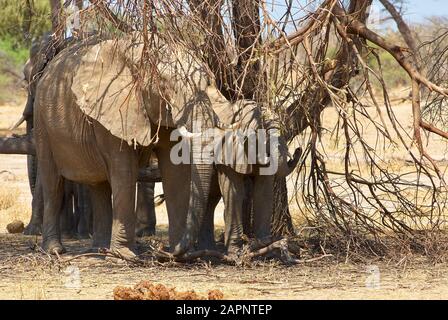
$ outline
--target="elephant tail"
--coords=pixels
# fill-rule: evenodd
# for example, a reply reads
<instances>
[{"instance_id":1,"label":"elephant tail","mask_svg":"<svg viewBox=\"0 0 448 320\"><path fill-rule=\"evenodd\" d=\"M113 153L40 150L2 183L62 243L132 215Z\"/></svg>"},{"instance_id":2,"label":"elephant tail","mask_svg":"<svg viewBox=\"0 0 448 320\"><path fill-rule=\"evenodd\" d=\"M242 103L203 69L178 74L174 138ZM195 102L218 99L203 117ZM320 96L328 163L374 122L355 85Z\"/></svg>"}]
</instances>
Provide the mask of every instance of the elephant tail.
<instances>
[{"instance_id":1,"label":"elephant tail","mask_svg":"<svg viewBox=\"0 0 448 320\"><path fill-rule=\"evenodd\" d=\"M165 201L165 195L163 194L161 194L154 197L154 206L157 207L164 203Z\"/></svg>"}]
</instances>

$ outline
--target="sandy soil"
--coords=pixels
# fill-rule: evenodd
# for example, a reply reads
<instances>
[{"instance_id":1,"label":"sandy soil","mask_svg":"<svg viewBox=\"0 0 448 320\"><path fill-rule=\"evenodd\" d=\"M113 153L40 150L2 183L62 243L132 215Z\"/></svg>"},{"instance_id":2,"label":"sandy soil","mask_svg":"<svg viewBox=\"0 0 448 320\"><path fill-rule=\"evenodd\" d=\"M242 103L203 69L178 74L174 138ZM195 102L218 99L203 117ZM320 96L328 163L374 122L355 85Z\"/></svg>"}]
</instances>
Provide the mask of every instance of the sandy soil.
<instances>
[{"instance_id":1,"label":"sandy soil","mask_svg":"<svg viewBox=\"0 0 448 320\"><path fill-rule=\"evenodd\" d=\"M402 261L400 265L379 261L363 264L339 264L332 260L323 261L291 267L286 267L269 262L247 268L231 266L212 266L205 264L174 266L155 265L142 268L117 265L98 258L81 257L68 263L62 263L41 253L33 252L30 248L35 239L31 237L8 235L0 235L0 299L112 299L115 286L132 286L142 280L146 280L176 288L180 291L194 290L202 294L212 289L220 289L224 294L226 299L407 299L443 299L448 297L448 265L430 265L423 260ZM64 255L62 259L67 259L81 252L88 244L87 242L65 241L70 254Z\"/></svg>"}]
</instances>

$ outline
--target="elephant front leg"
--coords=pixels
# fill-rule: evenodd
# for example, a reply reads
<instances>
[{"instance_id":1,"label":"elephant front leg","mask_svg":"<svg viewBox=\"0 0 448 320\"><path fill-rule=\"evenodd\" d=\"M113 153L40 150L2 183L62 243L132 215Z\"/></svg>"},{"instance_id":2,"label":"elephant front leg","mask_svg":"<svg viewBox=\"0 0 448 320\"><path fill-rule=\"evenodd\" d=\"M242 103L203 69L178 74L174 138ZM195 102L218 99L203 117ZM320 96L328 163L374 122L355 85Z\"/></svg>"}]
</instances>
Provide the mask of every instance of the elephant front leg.
<instances>
[{"instance_id":1,"label":"elephant front leg","mask_svg":"<svg viewBox=\"0 0 448 320\"><path fill-rule=\"evenodd\" d=\"M244 195L244 175L239 174L232 170L232 169L225 166L218 166L219 177L218 177L225 208L224 214L225 228L224 237L225 235L225 245L229 254L234 254L240 250L242 246L243 226L242 219L242 215Z\"/></svg>"},{"instance_id":2,"label":"elephant front leg","mask_svg":"<svg viewBox=\"0 0 448 320\"><path fill-rule=\"evenodd\" d=\"M43 216L44 206L43 193L42 186L40 180L40 178L37 174L35 189L34 187L34 192L32 200L32 212L30 221L24 231L24 235L41 235L42 233Z\"/></svg>"},{"instance_id":3,"label":"elephant front leg","mask_svg":"<svg viewBox=\"0 0 448 320\"><path fill-rule=\"evenodd\" d=\"M135 229L136 223L135 200L135 188L138 174L137 172L138 162L127 159L126 161L115 161L118 165L111 168L111 184L113 199L113 213L112 232L110 250L115 254L126 259L133 259L137 256L134 251L135 245Z\"/></svg>"},{"instance_id":4,"label":"elephant front leg","mask_svg":"<svg viewBox=\"0 0 448 320\"><path fill-rule=\"evenodd\" d=\"M186 218L188 209L190 173L189 165L174 165L170 158L170 149L171 145L161 146L155 150L159 161L159 166L162 176L162 182L166 203L168 218L168 230L170 250L172 251L177 243L179 242L185 230ZM161 131L161 139L169 140L164 131Z\"/></svg>"}]
</instances>

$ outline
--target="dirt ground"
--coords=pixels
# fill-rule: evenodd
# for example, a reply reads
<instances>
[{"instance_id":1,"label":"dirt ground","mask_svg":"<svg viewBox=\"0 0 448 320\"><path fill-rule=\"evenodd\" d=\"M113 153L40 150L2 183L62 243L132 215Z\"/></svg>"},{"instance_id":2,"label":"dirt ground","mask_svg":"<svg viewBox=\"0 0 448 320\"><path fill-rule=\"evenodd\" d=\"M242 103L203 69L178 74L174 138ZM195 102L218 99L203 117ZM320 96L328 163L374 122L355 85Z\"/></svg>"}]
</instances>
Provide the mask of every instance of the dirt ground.
<instances>
[{"instance_id":1,"label":"dirt ground","mask_svg":"<svg viewBox=\"0 0 448 320\"><path fill-rule=\"evenodd\" d=\"M30 203L31 199L26 174L26 156L0 155L0 299L112 299L115 286L132 286L142 280L146 280L174 287L181 291L192 290L202 293L212 289L222 290L226 299L430 299L443 299L448 297L448 264L435 265L428 262L423 258L412 257L403 259L399 262L381 260L355 264L336 257L290 267L283 266L275 262L258 263L250 267L240 267L220 265L211 265L204 263L180 266L155 264L145 267L132 267L114 264L99 258L81 257L67 263L31 249L41 238L7 234L6 225L17 218L27 224L30 216ZM15 106L0 106L0 136L11 133L7 130L19 116L22 105ZM88 241L63 240L69 252L62 256L63 260L79 255L88 245ZM167 221L165 207L163 205L157 209L158 233L165 233ZM432 144L431 149L436 153L435 158L445 161L446 145ZM410 108L402 107L398 111L402 117L410 117ZM216 226L222 226L222 216L217 214ZM159 184L155 194L163 193ZM395 152L394 157L402 156ZM222 204L217 210L222 211ZM335 155L338 148L334 147ZM334 113L334 109L327 112Z\"/></svg>"},{"instance_id":2,"label":"dirt ground","mask_svg":"<svg viewBox=\"0 0 448 320\"><path fill-rule=\"evenodd\" d=\"M268 262L248 268L231 266L202 264L175 266L154 265L142 268L117 265L99 258L81 257L66 264L29 249L36 237L8 235L0 235L0 299L112 299L115 286L132 286L143 280L175 287L180 291L194 290L199 293L203 294L212 289L220 289L224 294L225 299L443 299L448 297L448 265L431 265L417 259L398 265L381 261L373 262L369 265L337 263L332 260L328 260L290 267L286 267L273 262ZM69 254L63 255L62 259L67 259L79 253L88 246L88 241L65 241Z\"/></svg>"}]
</instances>

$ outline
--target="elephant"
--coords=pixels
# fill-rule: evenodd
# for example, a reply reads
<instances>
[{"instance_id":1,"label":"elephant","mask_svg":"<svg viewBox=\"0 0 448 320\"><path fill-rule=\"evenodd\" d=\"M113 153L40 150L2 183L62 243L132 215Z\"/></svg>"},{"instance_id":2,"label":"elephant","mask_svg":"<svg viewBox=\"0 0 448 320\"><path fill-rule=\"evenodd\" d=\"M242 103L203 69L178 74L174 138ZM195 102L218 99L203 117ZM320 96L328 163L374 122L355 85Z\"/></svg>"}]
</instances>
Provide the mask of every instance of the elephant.
<instances>
[{"instance_id":1,"label":"elephant","mask_svg":"<svg viewBox=\"0 0 448 320\"><path fill-rule=\"evenodd\" d=\"M141 56L144 45L131 36L117 41L91 37L71 45L64 49L49 62L37 86L34 104L34 135L37 156L39 160L38 173L42 184L44 197L43 248L50 253L63 253L64 249L61 242L58 209L63 198L63 183L66 179L89 186L93 209L93 246L106 247L118 255L131 259L136 256L134 250L136 217L134 207L135 194L133 190L137 181L139 168L147 162L151 151L157 144L160 167L167 167L163 164L169 140L160 139L164 131L178 127L192 131L193 123L201 123L205 128L213 127L216 119L205 91L211 82L208 70L189 52L166 46L157 67L161 75L158 85L149 83L137 88L132 84L137 71L135 58ZM204 214L213 167L209 164L198 163L187 166L192 172L187 203L189 207L186 212L179 213L178 220L185 226L177 245L173 250L178 256L191 248L198 236L199 224ZM192 151L193 156L201 154L201 146L193 146ZM179 63L188 68L178 72ZM170 222L176 220L171 209ZM163 183L165 170L161 168ZM112 207L110 202L111 194L113 198ZM166 201L173 197L166 195Z\"/></svg>"},{"instance_id":2,"label":"elephant","mask_svg":"<svg viewBox=\"0 0 448 320\"><path fill-rule=\"evenodd\" d=\"M59 43L55 41L51 33L46 33L33 41L30 50L30 57L24 67L23 71L28 91L27 100L22 117L12 129L16 128L26 121L26 132L27 136L32 137L34 112L33 107L35 95L36 87L40 77L46 66L56 54L73 41L73 38L69 38ZM25 235L37 235L41 234L41 227L43 219L43 196L40 184L37 175L37 160L34 154L28 153L27 158L27 164L28 176L32 197L32 213L30 221L24 231ZM75 216L81 215L77 208L83 208L89 205L87 202L85 205L81 202L86 201L82 193L78 194L79 187L67 180L64 184L64 199L61 211L61 225L62 233L68 237L73 237L77 232L75 222L80 219L75 219ZM80 236L86 238L86 233ZM79 202L82 206L77 206Z\"/></svg>"},{"instance_id":3,"label":"elephant","mask_svg":"<svg viewBox=\"0 0 448 320\"><path fill-rule=\"evenodd\" d=\"M178 44L169 43L165 39L152 35L156 48L149 49L157 53L149 71L141 67L140 59L145 48L144 42L133 33L117 40L93 36L73 44L64 49L48 64L37 86L34 107L34 118L36 153L40 162L38 169L45 197L44 201L43 248L52 253L62 253L64 249L61 242L57 210L60 206L63 196L62 182L66 179L89 185L93 208L93 246L109 247L112 252L129 259L134 258L136 215L134 208L135 192L133 192L140 168L146 163L152 150L157 154L168 212L170 248L176 257L191 250L207 236L200 235L201 228L213 229L204 225L204 219L214 205L212 194L216 193L216 185L220 186L229 212L236 209L236 215L227 214L228 244L239 237L239 231L232 226L240 224L239 200L235 195L240 189L240 176L251 175L258 180L256 194L272 196L271 185L273 173L267 178L260 174L266 164L257 162L255 169L247 169L242 174L235 164L220 166L208 160L214 152L209 146L215 139L204 132L210 129L230 129L245 122L258 128L264 127L258 119L248 121L241 118L240 111L245 104L251 106L252 113L261 112L254 102L240 101L231 104L220 93L206 64L199 59L195 53ZM283 174L287 174L290 167L285 153L286 143L281 142L279 152L271 157ZM180 140L188 140L187 163L172 161ZM264 236L267 218L261 212L259 235ZM275 138L282 138L277 129L273 130ZM216 169L221 181L216 184ZM109 201L113 194L113 206Z\"/></svg>"},{"instance_id":4,"label":"elephant","mask_svg":"<svg viewBox=\"0 0 448 320\"><path fill-rule=\"evenodd\" d=\"M253 208L253 235L260 245L267 245L271 240L271 223L273 208L274 179L276 175L282 177L289 175L296 167L300 159L302 152L301 148L297 148L291 160L287 161L288 149L285 138L278 133L279 120L274 116L269 119L264 119L260 109L254 101L240 100L233 104L218 96L213 98L214 103L213 107L220 120L226 123L239 124L231 131L215 130L214 134L215 162L215 174L213 179L215 186L211 188L210 207L207 211L201 229L201 240L206 248L214 241L213 226L214 210L219 200L218 190L224 201L224 219L225 225L224 242L227 253L234 254L241 249L244 229L244 220L251 217L246 217L243 211L249 187L252 196ZM251 162L250 148L264 141L257 141L257 130L268 131L278 140L277 146L271 150L278 153L269 158L276 164L271 170L266 170L267 163L258 158L263 155L263 150L251 150L256 153ZM239 158L235 158L238 150L243 151ZM265 140L268 149L273 141ZM216 154L222 156L221 158L216 158ZM232 153L227 155L229 148Z\"/></svg>"},{"instance_id":5,"label":"elephant","mask_svg":"<svg viewBox=\"0 0 448 320\"><path fill-rule=\"evenodd\" d=\"M27 134L23 136L14 136L7 138L0 138L0 153L27 154L28 174L31 192L33 196L31 220L23 232L28 235L40 235L42 230L43 212L43 197L40 184L37 180L37 160L35 156L35 148L32 138L34 109L33 107L37 83L46 66L56 54L77 39L71 38L66 39L61 43L57 43L52 39L52 34L48 33L33 41L30 51L30 58L24 66L24 76L28 90L27 102L24 109L22 117L12 129L16 128L26 121L27 125ZM62 234L69 237L88 238L92 232L91 228L92 212L89 193L85 186L66 180L64 184L64 194L60 217L60 226ZM139 224L137 232L138 236L154 235L155 230L154 185L155 181L160 181L160 177L148 171L154 170L147 167L146 180L138 183L138 194L137 215L139 219Z\"/></svg>"}]
</instances>

